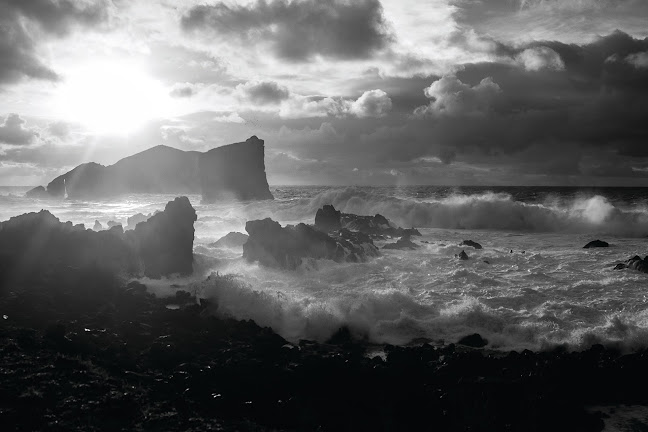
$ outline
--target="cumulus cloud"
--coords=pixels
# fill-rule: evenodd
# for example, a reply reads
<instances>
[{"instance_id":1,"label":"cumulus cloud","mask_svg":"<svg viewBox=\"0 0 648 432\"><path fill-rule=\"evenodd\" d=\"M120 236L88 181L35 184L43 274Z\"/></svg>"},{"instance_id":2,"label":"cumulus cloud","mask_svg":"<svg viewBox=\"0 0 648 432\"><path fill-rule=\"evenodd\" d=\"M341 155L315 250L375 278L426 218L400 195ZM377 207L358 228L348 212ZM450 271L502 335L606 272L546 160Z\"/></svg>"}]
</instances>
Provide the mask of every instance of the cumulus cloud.
<instances>
[{"instance_id":1,"label":"cumulus cloud","mask_svg":"<svg viewBox=\"0 0 648 432\"><path fill-rule=\"evenodd\" d=\"M491 108L495 97L501 92L501 88L489 77L484 78L477 85L473 86L464 83L455 76L445 76L434 82L428 87L424 89L424 95L432 100L428 105L415 108L414 115L418 117L433 116L433 117L444 116L479 115L488 112Z\"/></svg>"},{"instance_id":2,"label":"cumulus cloud","mask_svg":"<svg viewBox=\"0 0 648 432\"><path fill-rule=\"evenodd\" d=\"M17 146L30 144L34 138L38 136L37 132L24 126L26 122L17 114L9 114L0 126L0 143L12 145L17 145Z\"/></svg>"},{"instance_id":3,"label":"cumulus cloud","mask_svg":"<svg viewBox=\"0 0 648 432\"><path fill-rule=\"evenodd\" d=\"M246 83L237 85L236 91L241 98L252 102L258 104L266 105L271 104L277 104L284 100L288 99L290 95L288 88L272 81L250 81Z\"/></svg>"},{"instance_id":4,"label":"cumulus cloud","mask_svg":"<svg viewBox=\"0 0 648 432\"><path fill-rule=\"evenodd\" d=\"M58 75L38 56L38 47L41 37L49 35L57 37L66 36L75 25L94 25L107 18L108 2L103 0L93 1L53 0L2 0L0 6L0 84L18 81L24 77L49 80L58 80Z\"/></svg>"},{"instance_id":5,"label":"cumulus cloud","mask_svg":"<svg viewBox=\"0 0 648 432\"><path fill-rule=\"evenodd\" d=\"M238 38L245 43L262 44L268 43L276 56L283 59L294 61L305 61L317 56L348 60L369 57L375 52L386 47L392 39L383 16L383 10L379 0L359 0L355 1L337 0L269 0L259 0L248 5L229 5L223 2L219 2L213 5L198 5L189 10L181 22L184 30L205 30L228 39Z\"/></svg>"},{"instance_id":6,"label":"cumulus cloud","mask_svg":"<svg viewBox=\"0 0 648 432\"><path fill-rule=\"evenodd\" d=\"M518 54L515 59L522 66L528 71L538 71L544 69L557 70L561 70L565 68L565 66L559 54L550 48L545 46L528 48Z\"/></svg>"},{"instance_id":7,"label":"cumulus cloud","mask_svg":"<svg viewBox=\"0 0 648 432\"><path fill-rule=\"evenodd\" d=\"M351 104L350 112L360 118L372 117L375 118L383 117L388 114L392 107L392 102L387 93L379 89L367 91Z\"/></svg>"},{"instance_id":8,"label":"cumulus cloud","mask_svg":"<svg viewBox=\"0 0 648 432\"><path fill-rule=\"evenodd\" d=\"M341 118L349 116L354 116L360 118L377 118L382 117L389 113L392 107L392 102L387 93L379 89L375 89L363 93L359 98L355 100L339 97L305 96L294 94L281 105L280 117L293 119L319 117L334 117Z\"/></svg>"}]
</instances>

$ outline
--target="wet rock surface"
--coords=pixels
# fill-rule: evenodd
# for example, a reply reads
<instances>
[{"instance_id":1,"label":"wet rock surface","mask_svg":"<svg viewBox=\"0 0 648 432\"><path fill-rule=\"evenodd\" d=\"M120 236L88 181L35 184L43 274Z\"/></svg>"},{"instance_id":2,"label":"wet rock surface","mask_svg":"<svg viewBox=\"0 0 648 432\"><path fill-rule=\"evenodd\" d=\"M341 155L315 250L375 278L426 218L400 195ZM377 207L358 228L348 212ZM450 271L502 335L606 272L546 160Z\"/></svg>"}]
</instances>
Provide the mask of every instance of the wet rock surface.
<instances>
[{"instance_id":1,"label":"wet rock surface","mask_svg":"<svg viewBox=\"0 0 648 432\"><path fill-rule=\"evenodd\" d=\"M461 244L460 242L460 246L467 246L472 247L475 249L480 250L478 249L483 249L482 245L474 241L470 240L463 240Z\"/></svg>"},{"instance_id":2,"label":"wet rock surface","mask_svg":"<svg viewBox=\"0 0 648 432\"><path fill-rule=\"evenodd\" d=\"M289 342L252 322L215 318L216 304L196 299L173 311L165 307L167 300L154 298L137 282L126 284L105 273L60 270L49 279L27 285L14 285L0 296L0 377L0 422L5 430L171 430L280 431L307 430L340 431L362 430L527 431L602 431L603 415L586 408L595 405L646 404L648 352L623 353L597 345L583 352L569 352L561 348L545 352L499 352L451 345L377 346L356 341L349 330L341 329L325 344L309 341ZM382 357L368 354L381 349Z\"/></svg>"},{"instance_id":3,"label":"wet rock surface","mask_svg":"<svg viewBox=\"0 0 648 432\"><path fill-rule=\"evenodd\" d=\"M412 241L410 236L407 235L402 237L394 243L390 243L383 246L383 249L404 250L414 250L419 248L420 246Z\"/></svg>"},{"instance_id":4,"label":"wet rock surface","mask_svg":"<svg viewBox=\"0 0 648 432\"><path fill-rule=\"evenodd\" d=\"M634 256L628 260L623 263L616 264L614 268L616 270L630 269L646 273L648 273L648 256L642 259L638 256Z\"/></svg>"},{"instance_id":5,"label":"wet rock surface","mask_svg":"<svg viewBox=\"0 0 648 432\"><path fill-rule=\"evenodd\" d=\"M301 265L304 259L326 259L338 262L360 262L378 254L377 249L369 237L361 233L354 233L348 230L341 230L330 235L303 223L294 226L290 225L283 227L276 221L267 218L263 220L249 221L245 225L249 236L247 241L243 246L243 257L250 262L258 262L264 266L294 270Z\"/></svg>"}]
</instances>

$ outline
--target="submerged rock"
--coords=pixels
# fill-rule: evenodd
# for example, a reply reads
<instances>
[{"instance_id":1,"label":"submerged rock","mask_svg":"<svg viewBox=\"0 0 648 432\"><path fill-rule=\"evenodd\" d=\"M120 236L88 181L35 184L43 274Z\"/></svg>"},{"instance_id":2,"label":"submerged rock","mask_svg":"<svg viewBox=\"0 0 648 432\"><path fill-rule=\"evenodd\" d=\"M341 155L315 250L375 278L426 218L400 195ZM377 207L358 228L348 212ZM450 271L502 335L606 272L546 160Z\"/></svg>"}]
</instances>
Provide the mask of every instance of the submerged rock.
<instances>
[{"instance_id":1,"label":"submerged rock","mask_svg":"<svg viewBox=\"0 0 648 432\"><path fill-rule=\"evenodd\" d=\"M248 221L245 226L250 238L243 246L243 257L250 262L258 262L264 266L291 269L295 269L300 266L304 258L321 259L329 259L338 262L348 261L353 262L364 261L368 257L377 255L377 249L371 240L367 238L360 239L347 230L331 236L303 223L294 226L290 225L283 227L277 222L269 218L261 220Z\"/></svg>"},{"instance_id":2,"label":"submerged rock","mask_svg":"<svg viewBox=\"0 0 648 432\"><path fill-rule=\"evenodd\" d=\"M386 244L383 249L406 250L414 250L419 248L420 246L415 243L411 241L410 235L406 235L402 237L395 243Z\"/></svg>"},{"instance_id":3,"label":"submerged rock","mask_svg":"<svg viewBox=\"0 0 648 432\"><path fill-rule=\"evenodd\" d=\"M594 248L609 247L609 243L597 239L586 244L583 248Z\"/></svg>"},{"instance_id":4,"label":"submerged rock","mask_svg":"<svg viewBox=\"0 0 648 432\"><path fill-rule=\"evenodd\" d=\"M471 240L463 240L461 244L460 242L460 246L469 246L474 248L475 249L483 249L482 245L478 243Z\"/></svg>"},{"instance_id":5,"label":"submerged rock","mask_svg":"<svg viewBox=\"0 0 648 432\"><path fill-rule=\"evenodd\" d=\"M215 242L210 244L209 246L217 248L235 248L242 247L247 241L249 237L248 235L238 232L230 232Z\"/></svg>"}]
</instances>

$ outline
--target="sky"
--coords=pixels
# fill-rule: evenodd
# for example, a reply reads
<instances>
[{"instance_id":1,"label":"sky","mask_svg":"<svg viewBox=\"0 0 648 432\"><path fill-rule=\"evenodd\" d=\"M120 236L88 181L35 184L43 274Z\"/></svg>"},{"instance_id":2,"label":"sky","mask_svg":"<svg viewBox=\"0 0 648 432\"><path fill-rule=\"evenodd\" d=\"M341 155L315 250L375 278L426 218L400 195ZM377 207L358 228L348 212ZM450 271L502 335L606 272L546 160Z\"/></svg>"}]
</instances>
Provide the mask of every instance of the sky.
<instances>
[{"instance_id":1,"label":"sky","mask_svg":"<svg viewBox=\"0 0 648 432\"><path fill-rule=\"evenodd\" d=\"M245 1L117 0L0 0L0 185L42 185L84 161L111 164L128 155L162 144L185 150L203 151L258 135L266 144L266 168L270 185L573 185L648 186L648 0L252 0Z\"/></svg>"}]
</instances>

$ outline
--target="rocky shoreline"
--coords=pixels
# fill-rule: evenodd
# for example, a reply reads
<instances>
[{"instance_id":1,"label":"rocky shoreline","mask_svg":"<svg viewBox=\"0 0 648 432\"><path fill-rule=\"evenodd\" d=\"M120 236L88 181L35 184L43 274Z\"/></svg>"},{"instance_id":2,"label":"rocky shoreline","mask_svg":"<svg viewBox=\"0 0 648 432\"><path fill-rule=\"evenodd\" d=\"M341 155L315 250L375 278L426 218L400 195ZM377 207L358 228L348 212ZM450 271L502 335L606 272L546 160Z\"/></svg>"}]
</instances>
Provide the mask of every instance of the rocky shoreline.
<instances>
[{"instance_id":1,"label":"rocky shoreline","mask_svg":"<svg viewBox=\"0 0 648 432\"><path fill-rule=\"evenodd\" d=\"M70 239L96 248L110 234L142 264L133 269L119 261L118 267L135 277L154 267L159 275L170 269L152 257L161 251L181 251L182 256L190 256L195 214L185 198L171 202L165 211L138 225L130 235L117 228L104 234L61 223L51 215L38 212L0 225L0 238L23 235L36 226L42 237L36 268L17 278L11 261L0 270L11 270L10 280L0 271L0 419L4 430L102 430L277 431L316 430L571 431L602 431L611 406L647 405L648 350L629 353L597 345L583 352L570 352L565 346L542 352L503 352L486 349L487 341L477 334L444 343L421 341L405 347L373 344L355 339L344 326L325 343L303 340L293 343L251 321L238 321L218 315L218 305L201 298L201 293L178 290L173 298L156 298L142 284L115 271L114 266L98 265L86 254L82 265L72 265L80 256L56 253ZM373 239L399 236L408 246L416 230L393 227L385 218L339 214L332 206L318 216L315 226L282 227L269 219L260 223L272 226L272 230L247 229L254 242L246 247L248 258L290 268L276 258L295 264L301 259L333 256L341 260L365 258L349 254L355 244L373 245ZM4 242L4 258L30 250L23 243ZM232 276L215 274L209 280L216 290L237 282ZM324 246L313 249L312 237ZM104 245L104 254L119 256ZM464 245L477 248L477 243L465 240ZM169 262L178 262L178 257L167 256ZM348 231L353 223L359 231Z\"/></svg>"}]
</instances>

